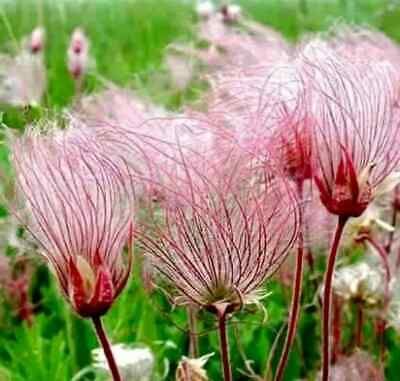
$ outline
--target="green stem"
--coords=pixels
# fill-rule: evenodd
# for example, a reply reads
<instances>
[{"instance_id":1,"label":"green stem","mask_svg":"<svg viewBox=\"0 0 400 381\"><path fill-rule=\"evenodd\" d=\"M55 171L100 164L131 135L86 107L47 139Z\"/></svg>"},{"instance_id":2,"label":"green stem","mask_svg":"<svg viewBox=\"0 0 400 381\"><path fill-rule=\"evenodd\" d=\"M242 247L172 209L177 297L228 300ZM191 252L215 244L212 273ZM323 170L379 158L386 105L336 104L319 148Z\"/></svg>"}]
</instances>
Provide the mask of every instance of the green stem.
<instances>
[{"instance_id":1,"label":"green stem","mask_svg":"<svg viewBox=\"0 0 400 381\"><path fill-rule=\"evenodd\" d=\"M199 356L199 348L197 332L197 312L196 307L192 306L188 306L187 309L188 318L189 324L189 355L191 358L195 358Z\"/></svg>"}]
</instances>

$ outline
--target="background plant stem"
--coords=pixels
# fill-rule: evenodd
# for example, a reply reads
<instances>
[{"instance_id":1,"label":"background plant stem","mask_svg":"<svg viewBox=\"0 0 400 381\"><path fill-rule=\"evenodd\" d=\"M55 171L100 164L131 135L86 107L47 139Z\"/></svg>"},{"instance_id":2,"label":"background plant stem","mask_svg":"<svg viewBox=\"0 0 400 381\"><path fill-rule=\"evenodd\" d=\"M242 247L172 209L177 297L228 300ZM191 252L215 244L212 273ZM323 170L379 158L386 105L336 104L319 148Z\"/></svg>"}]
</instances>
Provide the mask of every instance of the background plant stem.
<instances>
[{"instance_id":1,"label":"background plant stem","mask_svg":"<svg viewBox=\"0 0 400 381\"><path fill-rule=\"evenodd\" d=\"M304 257L304 243L302 227L303 220L300 223L300 231L298 236L295 275L294 275L292 291L292 297L289 315L288 329L282 353L279 361L275 378L275 381L280 381L283 379L284 373L287 363L292 345L295 338L298 321L299 317L301 297L303 279ZM303 201L303 183L298 183L298 191L300 203Z\"/></svg>"}]
</instances>

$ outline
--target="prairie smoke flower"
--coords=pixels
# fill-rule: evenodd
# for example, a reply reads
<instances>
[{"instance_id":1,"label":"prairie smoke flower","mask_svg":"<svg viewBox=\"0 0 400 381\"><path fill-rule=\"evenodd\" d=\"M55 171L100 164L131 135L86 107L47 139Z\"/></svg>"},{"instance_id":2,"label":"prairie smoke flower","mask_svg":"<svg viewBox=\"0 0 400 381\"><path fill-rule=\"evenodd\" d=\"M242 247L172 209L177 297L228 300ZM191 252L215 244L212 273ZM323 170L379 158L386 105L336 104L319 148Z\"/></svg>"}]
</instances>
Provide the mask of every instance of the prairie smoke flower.
<instances>
[{"instance_id":1,"label":"prairie smoke flower","mask_svg":"<svg viewBox=\"0 0 400 381\"><path fill-rule=\"evenodd\" d=\"M58 280L62 293L77 314L83 317L92 319L96 332L105 352L114 381L121 380L108 340L101 321L101 316L107 312L126 284L130 271L131 253L126 264L121 254L125 245L131 246L133 213L132 188L124 171L124 161L114 156L106 156L89 135L77 130L72 129L40 135L31 132L14 142L13 159L16 173L17 189L26 202L27 228L43 248L43 252Z\"/></svg>"},{"instance_id":2,"label":"prairie smoke flower","mask_svg":"<svg viewBox=\"0 0 400 381\"><path fill-rule=\"evenodd\" d=\"M310 92L311 111L316 123L312 136L313 178L320 195L321 202L331 214L338 216L337 225L328 260L324 288L323 325L323 380L327 381L329 377L330 359L330 323L333 273L340 242L347 220L351 217L359 217L366 209L376 195L378 186L396 169L400 159L400 152L395 148L398 144L400 132L399 128L397 78L394 69L387 62L369 63L348 60L344 57L339 56L320 42L317 41L306 46L303 50L300 59L305 80Z\"/></svg>"},{"instance_id":3,"label":"prairie smoke flower","mask_svg":"<svg viewBox=\"0 0 400 381\"><path fill-rule=\"evenodd\" d=\"M121 375L124 381L150 381L152 378L155 361L153 353L147 348L136 348L123 344L114 344L112 348L118 366L121 372ZM108 371L109 368L106 357L102 348L94 349L92 353L94 360L94 366L97 368Z\"/></svg>"},{"instance_id":4,"label":"prairie smoke flower","mask_svg":"<svg viewBox=\"0 0 400 381\"><path fill-rule=\"evenodd\" d=\"M80 92L81 88L80 89L82 80L88 69L89 63L89 42L84 32L80 28L76 28L72 34L69 46L67 53L68 61L68 69L71 75L76 82L77 88L77 92Z\"/></svg>"},{"instance_id":5,"label":"prairie smoke flower","mask_svg":"<svg viewBox=\"0 0 400 381\"><path fill-rule=\"evenodd\" d=\"M230 181L231 187L221 187L220 178L226 178L224 172L222 177L185 166L185 171L187 178L184 193L177 195L178 201L165 208L162 226L155 228L155 236L148 234L141 234L142 244L158 270L176 289L176 303L181 304L194 304L217 315L219 324L222 359L225 380L231 380L225 323L227 316L247 304L259 303L260 299L266 295L261 290L263 282L277 270L288 254L296 239L299 225L299 213L296 196L289 186L279 178L269 181L267 175L264 183L245 187L244 182L252 182L253 171L247 171L248 178L242 173L238 174L243 187L237 187L240 181ZM231 168L231 176L237 175L237 166Z\"/></svg>"},{"instance_id":6,"label":"prairie smoke flower","mask_svg":"<svg viewBox=\"0 0 400 381\"><path fill-rule=\"evenodd\" d=\"M183 153L186 160L193 162L199 157L198 151L209 154L209 162L204 160L198 160L199 165L212 166L207 163L212 162L210 151L216 140L214 133L214 126L202 116L197 117L189 113L185 115L170 114L164 110L139 99L129 92L123 90L111 89L101 94L87 99L83 98L75 115L86 123L101 143L104 150L111 155L116 151L124 155L129 166L131 175L135 177L136 187L136 195L143 199L149 198L151 200L162 198L162 192L169 188L163 183L168 182L170 190L177 187L177 184L183 184L176 164L179 160L178 156ZM223 144L219 143L220 151Z\"/></svg>"},{"instance_id":7,"label":"prairie smoke flower","mask_svg":"<svg viewBox=\"0 0 400 381\"><path fill-rule=\"evenodd\" d=\"M320 193L321 200L327 209L333 214L345 217L357 217L362 214L375 195L377 188L396 168L400 159L400 153L394 148L399 139L397 99L398 95L396 86L397 77L391 66L386 63L355 63L337 56L323 45L316 43L305 47L302 58L305 62L305 72L311 82L312 111L317 124L313 138L314 142L314 179Z\"/></svg>"},{"instance_id":8,"label":"prairie smoke flower","mask_svg":"<svg viewBox=\"0 0 400 381\"><path fill-rule=\"evenodd\" d=\"M45 42L45 31L43 27L36 27L32 32L30 37L29 44L28 48L29 48L32 54L36 54L42 51L43 51Z\"/></svg>"},{"instance_id":9,"label":"prairie smoke flower","mask_svg":"<svg viewBox=\"0 0 400 381\"><path fill-rule=\"evenodd\" d=\"M42 246L44 253L58 279L62 292L77 313L84 317L102 316L107 311L126 283L130 266L125 264L120 252L130 238L132 226L132 202L129 191L129 187L121 170L111 160L104 157L89 139L82 137L81 142L69 141L68 133L55 132L46 136L31 132L14 143L13 154L18 190L25 200L27 212L30 217L27 223L28 229Z\"/></svg>"}]
</instances>

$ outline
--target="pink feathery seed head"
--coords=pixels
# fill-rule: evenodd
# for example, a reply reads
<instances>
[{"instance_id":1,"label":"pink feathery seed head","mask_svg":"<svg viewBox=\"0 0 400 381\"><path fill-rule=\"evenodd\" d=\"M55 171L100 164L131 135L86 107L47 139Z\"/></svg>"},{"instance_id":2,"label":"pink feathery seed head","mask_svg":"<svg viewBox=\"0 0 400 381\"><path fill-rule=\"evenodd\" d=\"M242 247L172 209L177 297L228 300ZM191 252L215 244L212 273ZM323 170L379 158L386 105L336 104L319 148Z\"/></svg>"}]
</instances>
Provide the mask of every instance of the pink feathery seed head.
<instances>
[{"instance_id":1,"label":"pink feathery seed head","mask_svg":"<svg viewBox=\"0 0 400 381\"><path fill-rule=\"evenodd\" d=\"M269 142L269 144L266 148L270 147L274 152L274 156L277 163L290 178L299 183L301 183L312 178L312 138L313 118L298 112L294 112L286 115L282 115L280 120L277 123L277 128Z\"/></svg>"},{"instance_id":2,"label":"pink feathery seed head","mask_svg":"<svg viewBox=\"0 0 400 381\"><path fill-rule=\"evenodd\" d=\"M43 27L37 27L32 31L29 44L29 48L32 54L36 54L42 51L43 51L45 42L45 31Z\"/></svg>"},{"instance_id":3,"label":"pink feathery seed head","mask_svg":"<svg viewBox=\"0 0 400 381\"><path fill-rule=\"evenodd\" d=\"M86 72L88 67L89 59L89 42L84 32L79 28L74 30L71 38L67 54L68 58L68 69L73 78L77 79L82 77Z\"/></svg>"},{"instance_id":4,"label":"pink feathery seed head","mask_svg":"<svg viewBox=\"0 0 400 381\"><path fill-rule=\"evenodd\" d=\"M228 312L233 312L245 304L257 303L262 295L261 288L265 279L269 277L278 269L296 240L299 227L299 211L297 197L287 182L278 178L267 177L263 183L252 182L250 178L242 182L242 188L236 187L237 183L233 181L234 187L228 189L216 180L221 177L209 177L207 171L200 175L197 169L186 167L187 183L193 186L190 193L186 190L176 197L182 201L174 203L173 207L165 207L163 222L151 233L140 234L140 241L157 269L177 290L177 303L193 303L214 313L221 302L228 305Z\"/></svg>"},{"instance_id":5,"label":"pink feathery seed head","mask_svg":"<svg viewBox=\"0 0 400 381\"><path fill-rule=\"evenodd\" d=\"M203 20L199 25L199 30L198 34L200 38L206 40L210 45L207 50L199 51L197 55L208 67L208 72L213 74L237 69L238 68L246 68L256 65L272 65L280 61L287 61L289 57L290 46L280 34L272 29L243 18L240 31L229 23L220 22L223 17L221 13Z\"/></svg>"},{"instance_id":6,"label":"pink feathery seed head","mask_svg":"<svg viewBox=\"0 0 400 381\"><path fill-rule=\"evenodd\" d=\"M122 255L125 245L130 246L132 238L133 204L131 194L131 187L121 169L124 161L117 162L112 158L106 157L95 143L87 136L80 137L59 131L44 135L31 130L13 144L13 160L16 174L17 188L25 207L20 217L27 216L26 220L27 228L42 247L43 253L58 279L62 292L77 313L83 317L95 317L105 314L125 285L130 271L131 254L126 264Z\"/></svg>"},{"instance_id":7,"label":"pink feathery seed head","mask_svg":"<svg viewBox=\"0 0 400 381\"><path fill-rule=\"evenodd\" d=\"M356 217L361 215L375 196L378 187L396 168L400 160L400 152L397 148L400 134L398 110L395 106L399 95L396 88L398 77L390 64L385 62L373 63L352 62L338 55L324 44L318 41L306 45L300 56L303 73L309 85L310 110L315 122L312 136L313 176L323 204L333 214L346 217Z\"/></svg>"},{"instance_id":8,"label":"pink feathery seed head","mask_svg":"<svg viewBox=\"0 0 400 381\"><path fill-rule=\"evenodd\" d=\"M326 42L331 48L351 61L362 61L377 62L388 61L395 67L400 66L400 48L396 43L379 31L365 28L366 27L343 25L336 26L328 32Z\"/></svg>"},{"instance_id":9,"label":"pink feathery seed head","mask_svg":"<svg viewBox=\"0 0 400 381\"><path fill-rule=\"evenodd\" d=\"M303 181L311 177L311 140L313 124L313 118L308 111L305 89L295 66L288 64L271 67L255 67L251 70L237 71L219 81L214 88L214 97L209 104L209 112L230 128L239 146L260 162L268 161L274 157L276 165L280 166L289 177L296 181Z\"/></svg>"}]
</instances>

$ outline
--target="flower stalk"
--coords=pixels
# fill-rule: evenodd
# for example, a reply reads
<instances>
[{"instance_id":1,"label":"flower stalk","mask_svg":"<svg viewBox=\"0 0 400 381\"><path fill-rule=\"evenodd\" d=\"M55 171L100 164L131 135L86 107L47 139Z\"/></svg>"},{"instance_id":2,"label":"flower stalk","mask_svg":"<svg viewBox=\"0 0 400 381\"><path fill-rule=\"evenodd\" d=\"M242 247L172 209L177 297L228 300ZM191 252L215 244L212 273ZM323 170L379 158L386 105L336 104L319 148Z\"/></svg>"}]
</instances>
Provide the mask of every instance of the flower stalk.
<instances>
[{"instance_id":1,"label":"flower stalk","mask_svg":"<svg viewBox=\"0 0 400 381\"><path fill-rule=\"evenodd\" d=\"M302 229L302 224L300 221L300 229L298 237L295 275L293 280L292 297L289 315L288 331L286 336L283 350L279 361L275 378L275 381L281 381L283 378L286 365L289 357L290 351L294 341L299 318L301 297L303 279L304 259L304 239ZM300 203L302 203L303 193L303 181L298 181L298 191Z\"/></svg>"},{"instance_id":2,"label":"flower stalk","mask_svg":"<svg viewBox=\"0 0 400 381\"><path fill-rule=\"evenodd\" d=\"M329 255L324 284L323 307L323 328L322 335L323 333L322 348L323 355L322 368L322 381L329 381L329 376L331 357L331 350L330 346L331 342L330 338L331 328L331 315L332 293L332 285L335 265L340 242L347 219L345 216L339 216L331 248Z\"/></svg>"},{"instance_id":3,"label":"flower stalk","mask_svg":"<svg viewBox=\"0 0 400 381\"><path fill-rule=\"evenodd\" d=\"M99 341L103 348L105 356L107 360L112 377L114 381L122 381L122 379L117 366L114 356L112 352L110 343L108 339L105 331L100 317L97 316L92 318L92 321Z\"/></svg>"},{"instance_id":4,"label":"flower stalk","mask_svg":"<svg viewBox=\"0 0 400 381\"><path fill-rule=\"evenodd\" d=\"M232 381L232 374L230 361L229 348L226 323L227 317L227 310L230 305L222 304L217 306L216 307L218 322L218 326L220 346L220 351L222 367L223 377L224 375L223 381Z\"/></svg>"},{"instance_id":5,"label":"flower stalk","mask_svg":"<svg viewBox=\"0 0 400 381\"><path fill-rule=\"evenodd\" d=\"M189 354L190 358L195 358L199 357L199 346L197 332L197 310L195 306L189 306L187 307L187 311L189 326Z\"/></svg>"}]
</instances>

